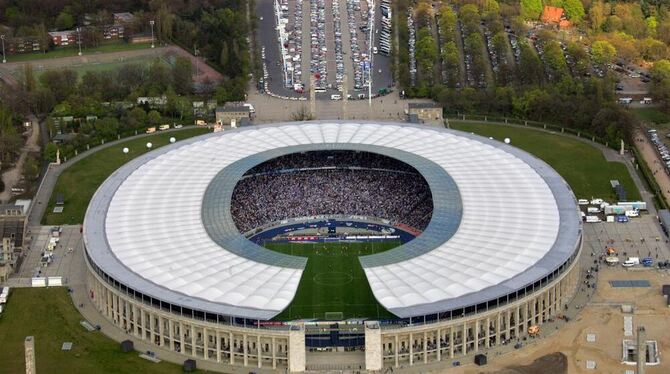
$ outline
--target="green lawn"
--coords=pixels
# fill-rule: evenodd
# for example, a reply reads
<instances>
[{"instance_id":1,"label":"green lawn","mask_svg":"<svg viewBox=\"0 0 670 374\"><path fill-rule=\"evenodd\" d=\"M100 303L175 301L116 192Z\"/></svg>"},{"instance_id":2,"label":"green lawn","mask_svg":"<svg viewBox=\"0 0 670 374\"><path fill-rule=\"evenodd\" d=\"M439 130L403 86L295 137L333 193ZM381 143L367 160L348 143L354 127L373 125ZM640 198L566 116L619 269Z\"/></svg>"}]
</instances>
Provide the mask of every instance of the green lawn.
<instances>
[{"instance_id":1,"label":"green lawn","mask_svg":"<svg viewBox=\"0 0 670 374\"><path fill-rule=\"evenodd\" d=\"M277 320L289 320L305 318L316 318L325 319L325 312L343 312L343 319L356 317L393 318L392 314L386 310L376 301L357 257L385 251L400 245L398 241L354 243L320 243L316 244L296 243L267 243L265 247L280 252L309 258L295 297L289 307L276 317Z\"/></svg>"},{"instance_id":2,"label":"green lawn","mask_svg":"<svg viewBox=\"0 0 670 374\"><path fill-rule=\"evenodd\" d=\"M66 57L72 57L77 56L79 50L77 46L65 47L55 49L46 53L39 52L22 54L10 55L7 56L7 62L17 62ZM110 43L101 45L95 48L82 48L82 53L84 56L99 53L106 53L132 50L145 49L150 47L150 44L144 43L133 44L122 42L115 43Z\"/></svg>"},{"instance_id":3,"label":"green lawn","mask_svg":"<svg viewBox=\"0 0 670 374\"><path fill-rule=\"evenodd\" d=\"M617 199L609 183L610 179L618 179L626 189L628 196L628 200L640 200L640 195L624 164L606 161L601 151L596 148L578 140L558 134L552 134L537 130L501 125L465 123L456 121L450 121L451 128L501 140L508 136L511 140L511 145L518 147L542 159L555 169L569 184L578 198L586 198L597 197L612 201Z\"/></svg>"},{"instance_id":4,"label":"green lawn","mask_svg":"<svg viewBox=\"0 0 670 374\"><path fill-rule=\"evenodd\" d=\"M663 112L656 108L637 108L633 109L633 113L641 120L652 126L662 124L670 124L670 115Z\"/></svg>"},{"instance_id":5,"label":"green lawn","mask_svg":"<svg viewBox=\"0 0 670 374\"><path fill-rule=\"evenodd\" d=\"M24 340L26 336L35 336L36 373L120 373L182 373L181 366L164 362L157 364L139 358L137 353L122 353L118 343L108 338L99 332L89 332L80 325L82 317L73 305L66 288L56 288L14 289L0 320L0 372L10 374L25 373ZM61 351L62 342L73 342L72 351Z\"/></svg>"},{"instance_id":6,"label":"green lawn","mask_svg":"<svg viewBox=\"0 0 670 374\"><path fill-rule=\"evenodd\" d=\"M155 149L169 143L169 138L174 137L178 140L207 133L210 129L199 127L201 128L191 128L178 132L160 133L147 137L127 141L99 151L81 160L63 172L58 179L42 221L44 225L78 224L82 223L88 203L96 190L111 173L128 161L148 151L145 144L150 141ZM55 195L62 192L65 202L63 213L58 214L52 213L55 205ZM124 147L130 148L127 155L121 152Z\"/></svg>"}]
</instances>

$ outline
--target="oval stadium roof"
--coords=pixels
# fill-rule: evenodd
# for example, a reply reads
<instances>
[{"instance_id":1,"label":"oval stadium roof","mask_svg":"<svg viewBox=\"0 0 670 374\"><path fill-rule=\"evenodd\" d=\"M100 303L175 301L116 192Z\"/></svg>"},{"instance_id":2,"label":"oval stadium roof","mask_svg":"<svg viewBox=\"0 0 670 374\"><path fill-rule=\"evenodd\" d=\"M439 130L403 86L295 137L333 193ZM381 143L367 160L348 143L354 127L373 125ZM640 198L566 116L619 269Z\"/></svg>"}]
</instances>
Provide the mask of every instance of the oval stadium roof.
<instances>
[{"instance_id":1,"label":"oval stadium roof","mask_svg":"<svg viewBox=\"0 0 670 374\"><path fill-rule=\"evenodd\" d=\"M375 255L359 258L374 294L383 306L400 317L430 314L491 300L533 283L555 270L569 259L579 245L581 224L574 195L561 177L543 162L524 152L499 142L452 130L395 123L320 122L266 125L215 133L181 141L136 158L112 174L94 195L86 214L84 240L90 259L107 274L129 287L164 301L202 311L256 319L270 319L287 307L294 297L307 259L280 254L257 246L237 231L230 215L230 199L235 182L252 166L280 155L306 150L335 149L365 150L385 154L410 164L423 174L430 186L434 201L433 218L422 235L401 247Z\"/></svg>"}]
</instances>

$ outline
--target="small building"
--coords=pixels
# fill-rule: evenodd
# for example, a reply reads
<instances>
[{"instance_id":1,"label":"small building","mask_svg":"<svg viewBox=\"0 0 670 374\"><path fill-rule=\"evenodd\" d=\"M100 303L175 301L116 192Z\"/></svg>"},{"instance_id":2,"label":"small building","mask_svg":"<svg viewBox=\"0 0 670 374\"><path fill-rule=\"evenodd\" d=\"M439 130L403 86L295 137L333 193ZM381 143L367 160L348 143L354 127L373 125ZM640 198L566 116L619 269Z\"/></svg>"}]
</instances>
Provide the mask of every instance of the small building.
<instances>
[{"instance_id":1,"label":"small building","mask_svg":"<svg viewBox=\"0 0 670 374\"><path fill-rule=\"evenodd\" d=\"M0 282L6 281L10 273L12 273L23 248L24 240L24 233L26 220L25 209L23 205L10 204L0 205Z\"/></svg>"},{"instance_id":2,"label":"small building","mask_svg":"<svg viewBox=\"0 0 670 374\"><path fill-rule=\"evenodd\" d=\"M109 40L115 40L124 38L124 26L120 24L114 24L112 25L102 26L102 34L104 39Z\"/></svg>"},{"instance_id":3,"label":"small building","mask_svg":"<svg viewBox=\"0 0 670 374\"><path fill-rule=\"evenodd\" d=\"M7 55L12 54L29 53L38 51L42 50L41 49L40 37L16 37L5 40L6 46L6 51Z\"/></svg>"},{"instance_id":4,"label":"small building","mask_svg":"<svg viewBox=\"0 0 670 374\"><path fill-rule=\"evenodd\" d=\"M560 28L567 28L571 26L570 20L567 20L565 12L563 8L556 7L550 6L544 6L543 11L541 17L541 21L546 24L558 26Z\"/></svg>"},{"instance_id":5,"label":"small building","mask_svg":"<svg viewBox=\"0 0 670 374\"><path fill-rule=\"evenodd\" d=\"M167 100L166 96L162 96L158 97L138 97L137 100L137 105L143 105L145 104L152 108L162 107L166 105L167 104Z\"/></svg>"},{"instance_id":6,"label":"small building","mask_svg":"<svg viewBox=\"0 0 670 374\"><path fill-rule=\"evenodd\" d=\"M65 31L56 31L48 32L49 37L51 38L55 46L62 46L75 45L77 41L77 32L74 30L67 30Z\"/></svg>"},{"instance_id":7,"label":"small building","mask_svg":"<svg viewBox=\"0 0 670 374\"><path fill-rule=\"evenodd\" d=\"M221 107L216 108L215 113L216 119L216 123L222 125L230 125L231 127L235 127L239 124L241 119L246 118L248 121L250 118L250 108L242 104L243 103L230 102Z\"/></svg>"},{"instance_id":8,"label":"small building","mask_svg":"<svg viewBox=\"0 0 670 374\"><path fill-rule=\"evenodd\" d=\"M440 105L430 102L431 103L425 102L427 103L409 103L407 112L408 120L414 119L414 121L418 120L422 122L443 122L443 114L442 116L443 109Z\"/></svg>"},{"instance_id":9,"label":"small building","mask_svg":"<svg viewBox=\"0 0 670 374\"><path fill-rule=\"evenodd\" d=\"M129 12L120 12L118 13L113 13L113 18L114 24L127 25L132 23L136 20L133 14Z\"/></svg>"}]
</instances>

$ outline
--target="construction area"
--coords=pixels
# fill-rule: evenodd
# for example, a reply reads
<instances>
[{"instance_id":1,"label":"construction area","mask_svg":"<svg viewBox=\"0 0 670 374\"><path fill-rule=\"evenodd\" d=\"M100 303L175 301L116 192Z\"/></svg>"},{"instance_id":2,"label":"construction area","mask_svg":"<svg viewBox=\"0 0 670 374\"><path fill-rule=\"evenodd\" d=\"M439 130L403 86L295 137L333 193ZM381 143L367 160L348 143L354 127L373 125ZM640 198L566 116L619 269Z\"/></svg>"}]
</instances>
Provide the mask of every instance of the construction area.
<instances>
[{"instance_id":1,"label":"construction area","mask_svg":"<svg viewBox=\"0 0 670 374\"><path fill-rule=\"evenodd\" d=\"M604 222L584 225L585 239L582 256L582 285L577 295L564 314L569 323L562 318L543 325L537 337L503 347L497 351L488 352L488 364L484 366L467 365L463 367L435 369L435 372L516 374L547 373L616 373L625 374L670 372L670 361L664 358L670 357L670 336L665 330L670 324L670 309L662 287L670 283L670 271L656 267L646 267L642 265L627 267L620 265L608 266L604 260L607 255L607 248L615 248L620 257L624 249L629 253L645 255L659 253L659 259L670 257L670 253L666 236L662 234L654 216L644 215L638 220L624 224ZM638 344L644 347L644 355L639 355ZM670 287L665 287L665 293L670 292ZM590 271L593 266L598 271Z\"/></svg>"}]
</instances>

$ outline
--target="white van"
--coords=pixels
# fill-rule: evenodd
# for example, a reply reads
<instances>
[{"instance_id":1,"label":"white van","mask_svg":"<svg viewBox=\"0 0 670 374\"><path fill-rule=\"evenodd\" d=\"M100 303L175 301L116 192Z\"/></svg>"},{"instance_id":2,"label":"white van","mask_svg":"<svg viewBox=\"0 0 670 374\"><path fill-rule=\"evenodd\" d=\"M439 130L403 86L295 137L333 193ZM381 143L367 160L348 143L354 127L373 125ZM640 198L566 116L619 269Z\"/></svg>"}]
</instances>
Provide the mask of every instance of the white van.
<instances>
[{"instance_id":1,"label":"white van","mask_svg":"<svg viewBox=\"0 0 670 374\"><path fill-rule=\"evenodd\" d=\"M342 96L338 94L334 94L332 95L331 96L331 100L341 100L342 98Z\"/></svg>"},{"instance_id":2,"label":"white van","mask_svg":"<svg viewBox=\"0 0 670 374\"><path fill-rule=\"evenodd\" d=\"M597 216L587 215L586 218L586 222L589 223L594 223L601 222L601 219Z\"/></svg>"},{"instance_id":3,"label":"white van","mask_svg":"<svg viewBox=\"0 0 670 374\"><path fill-rule=\"evenodd\" d=\"M639 217L639 211L637 210L631 210L629 211L625 211L625 215L628 217Z\"/></svg>"},{"instance_id":4,"label":"white van","mask_svg":"<svg viewBox=\"0 0 670 374\"><path fill-rule=\"evenodd\" d=\"M627 267L631 267L637 265L641 264L640 263L639 257L629 257L627 260L622 263L622 266Z\"/></svg>"}]
</instances>

